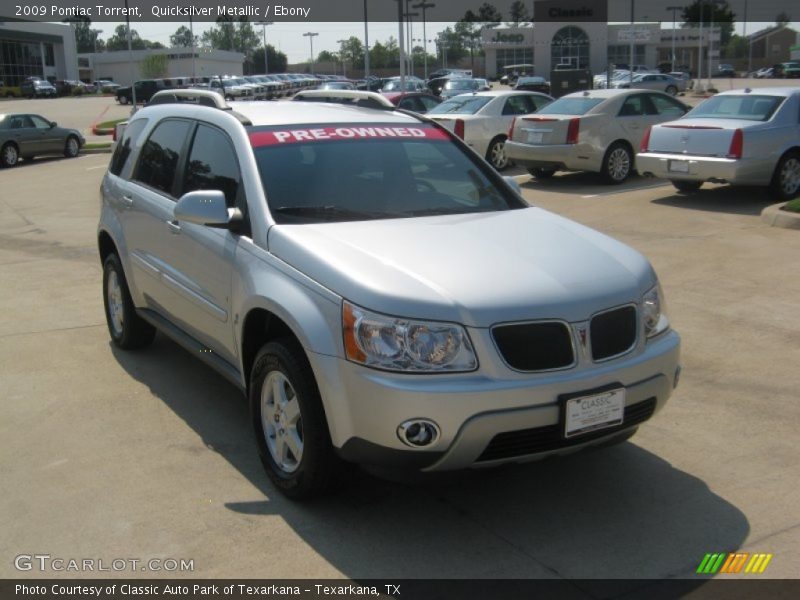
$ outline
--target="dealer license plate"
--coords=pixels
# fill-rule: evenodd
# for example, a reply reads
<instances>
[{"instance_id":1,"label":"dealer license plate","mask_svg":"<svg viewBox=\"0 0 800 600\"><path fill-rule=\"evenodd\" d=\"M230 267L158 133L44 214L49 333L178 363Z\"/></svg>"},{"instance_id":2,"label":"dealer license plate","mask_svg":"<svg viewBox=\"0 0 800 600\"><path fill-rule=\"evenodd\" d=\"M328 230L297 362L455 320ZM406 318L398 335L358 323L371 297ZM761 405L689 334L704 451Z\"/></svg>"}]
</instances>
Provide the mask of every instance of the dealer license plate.
<instances>
[{"instance_id":1,"label":"dealer license plate","mask_svg":"<svg viewBox=\"0 0 800 600\"><path fill-rule=\"evenodd\" d=\"M668 170L672 172L689 173L689 164L687 161L673 160L669 160Z\"/></svg>"},{"instance_id":2,"label":"dealer license plate","mask_svg":"<svg viewBox=\"0 0 800 600\"><path fill-rule=\"evenodd\" d=\"M528 133L528 143L541 143L543 140L543 132L532 131Z\"/></svg>"},{"instance_id":3,"label":"dealer license plate","mask_svg":"<svg viewBox=\"0 0 800 600\"><path fill-rule=\"evenodd\" d=\"M618 425L623 422L625 402L625 388L619 388L596 394L566 400L565 411L565 434L567 438Z\"/></svg>"}]
</instances>

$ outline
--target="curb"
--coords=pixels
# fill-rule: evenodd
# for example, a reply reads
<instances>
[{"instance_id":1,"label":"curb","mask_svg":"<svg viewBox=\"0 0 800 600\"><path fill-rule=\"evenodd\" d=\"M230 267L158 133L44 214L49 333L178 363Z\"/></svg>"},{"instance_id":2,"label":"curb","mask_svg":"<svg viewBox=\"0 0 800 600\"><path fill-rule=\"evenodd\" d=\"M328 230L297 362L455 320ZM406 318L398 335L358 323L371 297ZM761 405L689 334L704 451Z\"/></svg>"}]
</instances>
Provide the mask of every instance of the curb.
<instances>
[{"instance_id":1,"label":"curb","mask_svg":"<svg viewBox=\"0 0 800 600\"><path fill-rule=\"evenodd\" d=\"M771 226L792 229L796 229L800 230L800 213L791 212L782 210L786 202L767 206L761 213L761 220Z\"/></svg>"},{"instance_id":2,"label":"curb","mask_svg":"<svg viewBox=\"0 0 800 600\"><path fill-rule=\"evenodd\" d=\"M112 151L110 146L106 148L86 149L81 149L81 154L102 154L111 153Z\"/></svg>"}]
</instances>

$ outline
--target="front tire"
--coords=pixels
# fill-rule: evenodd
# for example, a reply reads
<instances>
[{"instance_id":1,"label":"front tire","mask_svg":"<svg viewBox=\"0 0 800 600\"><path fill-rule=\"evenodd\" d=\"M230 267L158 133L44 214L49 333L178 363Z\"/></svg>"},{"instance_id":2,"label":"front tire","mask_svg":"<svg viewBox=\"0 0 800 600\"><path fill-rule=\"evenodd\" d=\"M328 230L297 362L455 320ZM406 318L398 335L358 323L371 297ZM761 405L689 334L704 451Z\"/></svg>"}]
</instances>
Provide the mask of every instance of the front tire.
<instances>
[{"instance_id":1,"label":"front tire","mask_svg":"<svg viewBox=\"0 0 800 600\"><path fill-rule=\"evenodd\" d=\"M80 145L78 139L74 136L69 136L66 141L64 151L64 156L68 158L74 158L78 156L80 149Z\"/></svg>"},{"instance_id":2,"label":"front tire","mask_svg":"<svg viewBox=\"0 0 800 600\"><path fill-rule=\"evenodd\" d=\"M665 91L669 95L673 96L677 95L678 91L676 87L674 86L668 86Z\"/></svg>"},{"instance_id":3,"label":"front tire","mask_svg":"<svg viewBox=\"0 0 800 600\"><path fill-rule=\"evenodd\" d=\"M332 488L341 469L341 462L334 452L320 395L310 364L299 343L292 339L280 339L267 344L257 353L251 373L249 396L252 422L261 461L272 483L286 496L295 500L305 500L324 494Z\"/></svg>"},{"instance_id":4,"label":"front tire","mask_svg":"<svg viewBox=\"0 0 800 600\"><path fill-rule=\"evenodd\" d=\"M673 185L678 191L685 192L692 192L698 190L702 186L702 182L700 181L674 180L670 180Z\"/></svg>"},{"instance_id":5,"label":"front tire","mask_svg":"<svg viewBox=\"0 0 800 600\"><path fill-rule=\"evenodd\" d=\"M610 146L605 155L603 160L602 175L606 183L615 185L623 183L630 175L633 169L633 157L631 152L627 145L620 142L616 142Z\"/></svg>"},{"instance_id":6,"label":"front tire","mask_svg":"<svg viewBox=\"0 0 800 600\"><path fill-rule=\"evenodd\" d=\"M800 153L796 152L791 152L786 154L781 158L776 167L769 188L770 194L779 201L787 201L796 197L800 191Z\"/></svg>"},{"instance_id":7,"label":"front tire","mask_svg":"<svg viewBox=\"0 0 800 600\"><path fill-rule=\"evenodd\" d=\"M504 171L510 164L505 152L505 138L495 138L490 144L487 153L487 159L494 168L498 171Z\"/></svg>"},{"instance_id":8,"label":"front tire","mask_svg":"<svg viewBox=\"0 0 800 600\"><path fill-rule=\"evenodd\" d=\"M129 102L128 98L125 94L118 96L118 99L119 103L123 105L127 105Z\"/></svg>"},{"instance_id":9,"label":"front tire","mask_svg":"<svg viewBox=\"0 0 800 600\"><path fill-rule=\"evenodd\" d=\"M129 350L146 347L153 341L156 331L152 326L137 315L128 287L119 257L112 253L104 260L103 278L104 304L107 323L110 335L115 345L122 349Z\"/></svg>"}]
</instances>

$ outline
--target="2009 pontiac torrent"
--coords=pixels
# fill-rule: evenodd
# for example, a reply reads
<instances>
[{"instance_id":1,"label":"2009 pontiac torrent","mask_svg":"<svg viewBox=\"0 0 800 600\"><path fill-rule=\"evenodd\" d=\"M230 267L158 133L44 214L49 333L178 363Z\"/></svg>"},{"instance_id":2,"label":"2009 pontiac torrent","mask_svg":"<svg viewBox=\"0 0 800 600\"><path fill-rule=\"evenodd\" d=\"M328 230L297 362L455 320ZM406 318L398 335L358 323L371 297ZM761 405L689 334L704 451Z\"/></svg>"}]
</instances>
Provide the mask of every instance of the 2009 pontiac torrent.
<instances>
[{"instance_id":1,"label":"2009 pontiac torrent","mask_svg":"<svg viewBox=\"0 0 800 600\"><path fill-rule=\"evenodd\" d=\"M679 375L679 335L670 328L657 276L644 256L605 235L525 203L514 186L448 130L421 116L385 107L358 106L374 98L370 92L351 92L354 103L288 102L267 105L232 103L227 110L183 103L152 106L135 113L118 144L102 184L102 209L98 232L107 322L112 341L123 350L145 347L160 330L228 378L248 395L258 450L269 477L288 497L305 498L326 491L345 462L438 471L529 460L626 439L667 402Z\"/></svg>"}]
</instances>

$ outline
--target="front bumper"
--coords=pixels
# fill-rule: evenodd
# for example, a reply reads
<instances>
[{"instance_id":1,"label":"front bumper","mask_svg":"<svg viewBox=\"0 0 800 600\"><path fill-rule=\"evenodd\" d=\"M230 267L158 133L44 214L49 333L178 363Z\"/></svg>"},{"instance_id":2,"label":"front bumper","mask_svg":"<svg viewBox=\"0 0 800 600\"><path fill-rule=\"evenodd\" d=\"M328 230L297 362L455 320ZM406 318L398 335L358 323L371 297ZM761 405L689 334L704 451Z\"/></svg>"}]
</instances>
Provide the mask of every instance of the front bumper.
<instances>
[{"instance_id":1,"label":"front bumper","mask_svg":"<svg viewBox=\"0 0 800 600\"><path fill-rule=\"evenodd\" d=\"M566 395L588 393L613 384L626 388L626 414L640 412L645 401L653 405L647 418L663 407L677 382L679 370L680 339L677 333L668 331L638 348L629 355L611 361L561 371L531 374L512 373L495 366L486 366L474 373L446 375L411 375L376 371L332 356L312 355L311 359L324 404L334 446L344 458L359 463L436 471L532 460L555 454L570 453L585 446L604 442L639 423L626 420L620 426L603 430L598 435L563 439L560 397ZM518 452L483 455L496 435L517 431L524 437L524 430L537 430L530 435L539 435L540 428L549 428L553 443L533 447L523 444ZM414 418L428 419L439 425L440 437L425 448L411 448L397 437L397 425Z\"/></svg>"},{"instance_id":2,"label":"front bumper","mask_svg":"<svg viewBox=\"0 0 800 600\"><path fill-rule=\"evenodd\" d=\"M590 145L582 143L576 144L550 145L534 145L510 141L506 141L505 150L507 158L527 168L534 168L577 171L586 170L597 170L597 163L594 151Z\"/></svg>"},{"instance_id":3,"label":"front bumper","mask_svg":"<svg viewBox=\"0 0 800 600\"><path fill-rule=\"evenodd\" d=\"M648 152L637 154L636 161L638 173L673 180L694 181L757 185L765 185L769 183L772 173L768 166L746 159L734 159L714 157L702 157L677 154ZM676 164L685 167L686 171L676 170Z\"/></svg>"}]
</instances>

